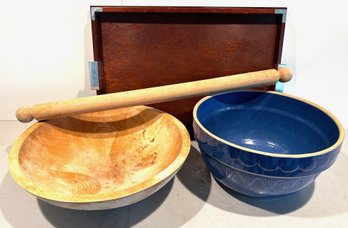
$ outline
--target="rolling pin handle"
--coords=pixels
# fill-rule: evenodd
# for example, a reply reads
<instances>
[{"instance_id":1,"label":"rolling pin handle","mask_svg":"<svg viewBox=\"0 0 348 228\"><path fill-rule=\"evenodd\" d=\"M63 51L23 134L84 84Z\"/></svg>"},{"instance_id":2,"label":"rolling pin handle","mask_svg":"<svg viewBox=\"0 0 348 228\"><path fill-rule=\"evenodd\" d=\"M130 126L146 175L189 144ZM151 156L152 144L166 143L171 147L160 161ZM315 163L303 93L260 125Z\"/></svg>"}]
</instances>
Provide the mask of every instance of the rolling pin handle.
<instances>
[{"instance_id":1,"label":"rolling pin handle","mask_svg":"<svg viewBox=\"0 0 348 228\"><path fill-rule=\"evenodd\" d=\"M27 107L23 107L19 108L16 112L16 117L19 121L24 123L31 122L34 118L31 113L31 108Z\"/></svg>"},{"instance_id":2,"label":"rolling pin handle","mask_svg":"<svg viewBox=\"0 0 348 228\"><path fill-rule=\"evenodd\" d=\"M278 69L279 77L279 81L282 82L286 82L290 81L293 75L292 71L288 68L280 68Z\"/></svg>"}]
</instances>

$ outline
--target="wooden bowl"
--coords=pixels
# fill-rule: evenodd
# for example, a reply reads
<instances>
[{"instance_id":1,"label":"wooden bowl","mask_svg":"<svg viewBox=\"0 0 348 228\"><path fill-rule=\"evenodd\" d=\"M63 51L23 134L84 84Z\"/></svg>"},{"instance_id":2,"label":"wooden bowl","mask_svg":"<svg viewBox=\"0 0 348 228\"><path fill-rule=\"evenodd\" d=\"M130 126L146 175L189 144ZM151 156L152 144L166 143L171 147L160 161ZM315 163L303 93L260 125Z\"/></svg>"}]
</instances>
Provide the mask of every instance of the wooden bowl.
<instances>
[{"instance_id":1,"label":"wooden bowl","mask_svg":"<svg viewBox=\"0 0 348 228\"><path fill-rule=\"evenodd\" d=\"M133 107L73 116L36 123L24 132L13 146L10 153L9 160L10 173L16 182L26 190L43 200L55 205L72 209L95 210L115 208L131 204L143 199L154 193L168 182L176 173L185 161L190 149L190 138L188 132L181 122L168 114L152 108L143 106Z\"/></svg>"}]
</instances>

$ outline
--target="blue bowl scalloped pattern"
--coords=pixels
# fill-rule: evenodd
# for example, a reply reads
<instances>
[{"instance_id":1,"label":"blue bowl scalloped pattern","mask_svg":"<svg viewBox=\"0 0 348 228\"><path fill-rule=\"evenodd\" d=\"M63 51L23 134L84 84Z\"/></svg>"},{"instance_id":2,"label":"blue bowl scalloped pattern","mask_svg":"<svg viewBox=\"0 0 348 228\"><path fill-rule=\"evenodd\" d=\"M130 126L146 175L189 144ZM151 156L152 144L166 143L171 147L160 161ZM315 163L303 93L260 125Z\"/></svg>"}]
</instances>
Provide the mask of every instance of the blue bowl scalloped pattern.
<instances>
[{"instance_id":1,"label":"blue bowl scalloped pattern","mask_svg":"<svg viewBox=\"0 0 348 228\"><path fill-rule=\"evenodd\" d=\"M308 176L291 178L289 177L280 178L278 177L264 176L260 176L252 173L245 172L234 169L218 161L209 155L202 151L202 155L203 159L214 177L220 182L227 187L233 190L243 194L255 197L259 197L274 196L283 195L293 193L302 189L311 184L319 174L313 174Z\"/></svg>"},{"instance_id":2,"label":"blue bowl scalloped pattern","mask_svg":"<svg viewBox=\"0 0 348 228\"><path fill-rule=\"evenodd\" d=\"M198 126L194 121L194 130L195 138L199 145L201 151L203 151L222 163L235 169L257 174L270 176L285 177L307 176L319 173L328 168L334 163L340 150L341 146L338 147L332 151L319 156L300 158L285 158L273 157L247 152L225 144L211 137L198 127Z\"/></svg>"}]
</instances>

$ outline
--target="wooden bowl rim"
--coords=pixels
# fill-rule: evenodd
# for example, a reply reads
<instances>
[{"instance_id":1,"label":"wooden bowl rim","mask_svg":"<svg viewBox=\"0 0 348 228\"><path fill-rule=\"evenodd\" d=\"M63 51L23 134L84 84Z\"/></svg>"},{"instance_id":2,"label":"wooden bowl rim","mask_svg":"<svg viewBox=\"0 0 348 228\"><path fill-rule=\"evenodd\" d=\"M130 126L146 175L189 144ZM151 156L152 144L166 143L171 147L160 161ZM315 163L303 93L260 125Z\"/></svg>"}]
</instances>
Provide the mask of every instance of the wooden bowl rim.
<instances>
[{"instance_id":1,"label":"wooden bowl rim","mask_svg":"<svg viewBox=\"0 0 348 228\"><path fill-rule=\"evenodd\" d=\"M43 189L39 186L36 186L34 182L22 171L19 161L19 153L23 143L31 134L34 130L47 123L43 122L37 122L31 126L21 134L11 149L8 160L10 174L16 182L18 184L27 191L40 198L67 203L88 203L109 201L127 197L147 189L163 181L178 171L186 159L189 153L191 145L190 137L188 131L182 123L172 115L148 106L135 106L129 108L134 108L143 110L148 109L158 111L161 113L162 117L170 120L178 129L182 137L182 146L175 160L164 169L151 178L125 189L97 194L75 195L67 195L62 193L53 191L51 190ZM108 110L110 111L115 111L116 110Z\"/></svg>"}]
</instances>

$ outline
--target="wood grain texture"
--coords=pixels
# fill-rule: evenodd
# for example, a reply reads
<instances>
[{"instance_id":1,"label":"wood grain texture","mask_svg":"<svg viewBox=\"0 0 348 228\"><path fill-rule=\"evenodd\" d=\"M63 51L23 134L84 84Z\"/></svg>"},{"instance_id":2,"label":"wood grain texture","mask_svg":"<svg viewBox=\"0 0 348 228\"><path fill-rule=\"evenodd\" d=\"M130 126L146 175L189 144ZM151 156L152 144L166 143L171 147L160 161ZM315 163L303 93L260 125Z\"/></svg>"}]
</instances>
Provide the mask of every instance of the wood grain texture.
<instances>
[{"instance_id":1,"label":"wood grain texture","mask_svg":"<svg viewBox=\"0 0 348 228\"><path fill-rule=\"evenodd\" d=\"M247 8L219 7L103 7L103 12L96 13L96 20L93 27L98 29L93 32L93 39L99 41L94 43L95 60L101 63L100 89L97 94L102 94L150 87L197 80L273 68L277 68L280 62L285 22L282 22L282 15L275 13L276 8ZM200 98L157 104L153 106L177 117L190 129L192 122L192 110L194 105ZM275 86L271 85L261 89L273 90Z\"/></svg>"},{"instance_id":2,"label":"wood grain texture","mask_svg":"<svg viewBox=\"0 0 348 228\"><path fill-rule=\"evenodd\" d=\"M31 107L22 107L17 110L16 116L19 121L28 122L34 118L37 120L45 120L72 115L112 109L140 105L153 104L201 96L211 95L217 93L254 87L272 85L279 81L286 82L292 78L292 72L286 68L279 68L279 70L272 69L214 78L189 82L154 87L114 93L59 101L34 105Z\"/></svg>"},{"instance_id":3,"label":"wood grain texture","mask_svg":"<svg viewBox=\"0 0 348 228\"><path fill-rule=\"evenodd\" d=\"M145 106L137 106L131 108L127 108L67 117L34 124L20 137L12 148L9 159L9 165L11 174L17 183L25 189L35 195L46 200L65 202L69 205L74 204L88 203L91 209L99 209L98 202L114 201L111 207L118 207L117 199L128 197L128 204L133 203L132 195L146 190L165 181L178 171L186 158L190 149L190 141L188 133L184 126L176 119L170 115ZM70 207L80 208L77 204ZM154 192L146 192L147 196ZM91 203L95 203L94 207Z\"/></svg>"}]
</instances>

